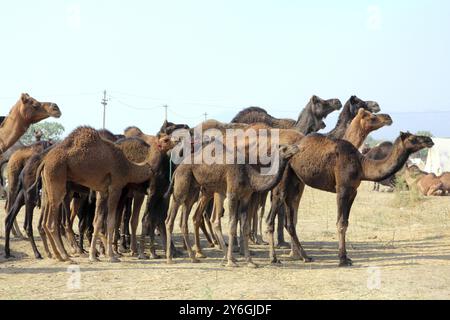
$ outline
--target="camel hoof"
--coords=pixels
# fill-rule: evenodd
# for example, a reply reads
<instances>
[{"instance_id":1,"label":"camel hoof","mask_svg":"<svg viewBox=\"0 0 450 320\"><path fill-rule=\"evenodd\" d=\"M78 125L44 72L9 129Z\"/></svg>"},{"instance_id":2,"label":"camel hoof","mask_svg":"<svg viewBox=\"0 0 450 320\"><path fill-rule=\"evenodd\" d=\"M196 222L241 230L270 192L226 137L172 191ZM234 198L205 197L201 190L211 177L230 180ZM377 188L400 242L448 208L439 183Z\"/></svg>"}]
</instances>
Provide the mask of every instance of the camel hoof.
<instances>
[{"instance_id":1,"label":"camel hoof","mask_svg":"<svg viewBox=\"0 0 450 320\"><path fill-rule=\"evenodd\" d=\"M252 262L248 262L247 265L248 268L253 269L257 269L258 267L258 265Z\"/></svg>"},{"instance_id":2,"label":"camel hoof","mask_svg":"<svg viewBox=\"0 0 450 320\"><path fill-rule=\"evenodd\" d=\"M237 268L238 266L235 262L231 261L230 261L226 264L226 268Z\"/></svg>"},{"instance_id":3,"label":"camel hoof","mask_svg":"<svg viewBox=\"0 0 450 320\"><path fill-rule=\"evenodd\" d=\"M339 267L349 267L353 266L353 262L350 258L344 257L346 258L342 258L340 261Z\"/></svg>"},{"instance_id":4,"label":"camel hoof","mask_svg":"<svg viewBox=\"0 0 450 320\"><path fill-rule=\"evenodd\" d=\"M194 264L199 264L200 262L201 261L195 258L194 258L190 261Z\"/></svg>"},{"instance_id":5,"label":"camel hoof","mask_svg":"<svg viewBox=\"0 0 450 320\"><path fill-rule=\"evenodd\" d=\"M291 247L289 243L285 242L281 242L277 244L277 248L280 249L284 249L288 248L287 249Z\"/></svg>"},{"instance_id":6,"label":"camel hoof","mask_svg":"<svg viewBox=\"0 0 450 320\"><path fill-rule=\"evenodd\" d=\"M90 256L89 259L89 261L93 263L100 262L100 259L96 256Z\"/></svg>"},{"instance_id":7,"label":"camel hoof","mask_svg":"<svg viewBox=\"0 0 450 320\"><path fill-rule=\"evenodd\" d=\"M310 263L314 262L314 259L310 257L304 257L303 259L304 263Z\"/></svg>"},{"instance_id":8,"label":"camel hoof","mask_svg":"<svg viewBox=\"0 0 450 320\"><path fill-rule=\"evenodd\" d=\"M167 259L166 263L169 265L173 265L174 263L175 262L171 259Z\"/></svg>"},{"instance_id":9,"label":"camel hoof","mask_svg":"<svg viewBox=\"0 0 450 320\"><path fill-rule=\"evenodd\" d=\"M208 257L206 256L201 252L197 252L195 257L198 259L205 259Z\"/></svg>"},{"instance_id":10,"label":"camel hoof","mask_svg":"<svg viewBox=\"0 0 450 320\"><path fill-rule=\"evenodd\" d=\"M149 257L147 255L143 254L139 254L138 256L138 260L149 260Z\"/></svg>"},{"instance_id":11,"label":"camel hoof","mask_svg":"<svg viewBox=\"0 0 450 320\"><path fill-rule=\"evenodd\" d=\"M297 253L291 250L291 252L289 254L289 258L295 261L302 260L304 259Z\"/></svg>"},{"instance_id":12,"label":"camel hoof","mask_svg":"<svg viewBox=\"0 0 450 320\"><path fill-rule=\"evenodd\" d=\"M110 257L108 260L109 263L118 263L122 261L118 258L116 257Z\"/></svg>"},{"instance_id":13,"label":"camel hoof","mask_svg":"<svg viewBox=\"0 0 450 320\"><path fill-rule=\"evenodd\" d=\"M136 258L136 256L137 258L139 254L136 252L131 251L130 253L130 257Z\"/></svg>"},{"instance_id":14,"label":"camel hoof","mask_svg":"<svg viewBox=\"0 0 450 320\"><path fill-rule=\"evenodd\" d=\"M160 260L162 257L159 255L155 254L151 254L150 257L151 260Z\"/></svg>"},{"instance_id":15,"label":"camel hoof","mask_svg":"<svg viewBox=\"0 0 450 320\"><path fill-rule=\"evenodd\" d=\"M16 257L14 255L8 254L5 253L5 259L8 259L6 260L11 259L15 259Z\"/></svg>"},{"instance_id":16,"label":"camel hoof","mask_svg":"<svg viewBox=\"0 0 450 320\"><path fill-rule=\"evenodd\" d=\"M40 254L36 254L38 255L35 255L35 259L39 260L43 260L43 258Z\"/></svg>"},{"instance_id":17,"label":"camel hoof","mask_svg":"<svg viewBox=\"0 0 450 320\"><path fill-rule=\"evenodd\" d=\"M273 258L271 262L271 265L279 266L282 265L281 261L279 259L275 258Z\"/></svg>"}]
</instances>

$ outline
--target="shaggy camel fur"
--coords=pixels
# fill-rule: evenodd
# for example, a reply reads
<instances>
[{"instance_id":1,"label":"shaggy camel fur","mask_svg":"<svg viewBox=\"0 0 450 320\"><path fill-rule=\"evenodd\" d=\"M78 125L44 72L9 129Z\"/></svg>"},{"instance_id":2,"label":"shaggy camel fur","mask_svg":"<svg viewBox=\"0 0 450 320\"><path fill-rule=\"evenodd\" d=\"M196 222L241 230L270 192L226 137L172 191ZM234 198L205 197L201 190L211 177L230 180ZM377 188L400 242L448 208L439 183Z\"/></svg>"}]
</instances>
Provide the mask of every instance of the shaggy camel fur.
<instances>
[{"instance_id":1,"label":"shaggy camel fur","mask_svg":"<svg viewBox=\"0 0 450 320\"><path fill-rule=\"evenodd\" d=\"M297 121L290 119L277 119L268 114L265 110L257 107L251 107L240 112L231 122L234 123L241 123L248 124L263 123L273 128L284 129L296 129L305 135L325 128L326 126L323 120L331 113L342 108L341 102L337 99L324 100L314 95L301 113Z\"/></svg>"},{"instance_id":2,"label":"shaggy camel fur","mask_svg":"<svg viewBox=\"0 0 450 320\"><path fill-rule=\"evenodd\" d=\"M352 262L347 255L345 235L349 224L349 217L352 205L356 197L361 181L381 181L399 171L405 164L411 154L426 148L431 148L434 144L431 138L422 136L416 136L409 133L401 133L400 137L395 141L394 148L389 156L383 160L371 160L366 158L349 142L342 140L332 140L322 135L311 135L303 138L299 146L300 151L291 159L290 167L300 185L300 192L288 188L286 199L287 226L294 235L293 239L295 250L302 256L302 249L295 230L294 218L298 208L298 201L292 201L296 198L300 199L305 185L321 190L337 194L338 214L337 225L338 229L340 266L351 266Z\"/></svg>"},{"instance_id":3,"label":"shaggy camel fur","mask_svg":"<svg viewBox=\"0 0 450 320\"><path fill-rule=\"evenodd\" d=\"M241 214L241 221L244 225L244 251L247 264L251 267L257 266L252 262L248 248L248 240L249 232L246 216L248 207L248 203L253 192L260 192L272 189L279 181L289 158L293 156L298 150L294 145L280 148L280 161L277 173L272 176L261 176L252 165L224 164L215 163L211 164L181 164L174 173L172 203L169 209L168 217L166 221L167 235L167 262L172 264L171 248L170 244L175 220L178 209L182 206L183 216L183 234L188 253L193 262L198 262L191 249L189 237L187 230L187 217L189 213L188 207L190 190L197 186L202 186L202 195L197 213L204 211L206 205L214 194L215 200L215 210L214 217L219 218L222 213L223 199L228 198L228 210L230 217L230 225L229 236L232 240L236 235L239 210ZM215 231L228 262L227 266L232 267L237 266L233 257L233 241L229 241L228 252L221 230L220 225L216 219L214 225ZM194 216L194 223L196 231L196 249L200 248L198 232L202 215ZM204 159L212 153L208 146L201 151ZM222 163L226 163L224 157Z\"/></svg>"},{"instance_id":4,"label":"shaggy camel fur","mask_svg":"<svg viewBox=\"0 0 450 320\"><path fill-rule=\"evenodd\" d=\"M61 118L61 111L55 103L47 102L40 102L26 94L22 94L18 102L14 105L9 114L0 126L0 154L4 153L8 149L25 134L28 129L31 125L41 121L50 117Z\"/></svg>"},{"instance_id":5,"label":"shaggy camel fur","mask_svg":"<svg viewBox=\"0 0 450 320\"><path fill-rule=\"evenodd\" d=\"M58 222L59 209L66 195L66 186L69 181L88 188L97 191L97 207L94 225L94 232L90 252L90 261L97 261L96 241L103 226L103 217L106 213L102 208L107 208L106 232L106 238L102 237L106 250L107 256L111 262L119 262L113 251L113 240L116 222L117 204L123 188L132 182L138 184L152 179L160 161L161 153L165 153L174 146L169 136L161 139L148 155L144 164L137 164L130 162L119 148L111 142L103 139L95 129L87 127L80 127L74 131L60 144L54 148L46 155L39 172L42 171L42 180L46 197L45 206L45 219L44 228L56 257L60 262L70 259L60 239Z\"/></svg>"}]
</instances>

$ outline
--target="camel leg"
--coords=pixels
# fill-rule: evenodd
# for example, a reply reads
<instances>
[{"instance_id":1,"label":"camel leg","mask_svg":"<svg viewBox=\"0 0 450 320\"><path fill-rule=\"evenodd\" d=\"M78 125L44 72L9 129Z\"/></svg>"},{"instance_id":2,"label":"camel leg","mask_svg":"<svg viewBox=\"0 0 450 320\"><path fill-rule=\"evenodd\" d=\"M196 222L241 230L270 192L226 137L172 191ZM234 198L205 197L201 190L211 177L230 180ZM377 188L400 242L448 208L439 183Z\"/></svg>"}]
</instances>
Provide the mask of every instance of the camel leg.
<instances>
[{"instance_id":1,"label":"camel leg","mask_svg":"<svg viewBox=\"0 0 450 320\"><path fill-rule=\"evenodd\" d=\"M138 252L137 247L137 230L139 222L139 215L143 204L145 199L145 195L144 194L136 193L134 196L134 200L133 209L130 221L131 227L131 240L130 238L131 243L130 248L131 246L131 256L137 256Z\"/></svg>"},{"instance_id":2,"label":"camel leg","mask_svg":"<svg viewBox=\"0 0 450 320\"><path fill-rule=\"evenodd\" d=\"M280 248L287 248L291 247L291 245L285 241L284 235L284 231L286 224L286 216L285 207L281 206L278 213L277 235L277 247Z\"/></svg>"},{"instance_id":3,"label":"camel leg","mask_svg":"<svg viewBox=\"0 0 450 320\"><path fill-rule=\"evenodd\" d=\"M190 241L188 226L189 217L190 211L191 208L187 208L186 205L182 205L182 213L181 228L185 244L188 254L189 257L193 263L198 263L199 261L195 256L193 252L192 247Z\"/></svg>"},{"instance_id":4,"label":"camel leg","mask_svg":"<svg viewBox=\"0 0 450 320\"><path fill-rule=\"evenodd\" d=\"M45 236L48 241L49 242L53 252L56 259L60 261L64 261L63 257L62 256L57 247L55 240L52 235L51 232L50 226L50 222L52 219L49 212L50 210L48 202L46 202L46 203L43 207L43 217L42 226L46 236Z\"/></svg>"},{"instance_id":5,"label":"camel leg","mask_svg":"<svg viewBox=\"0 0 450 320\"><path fill-rule=\"evenodd\" d=\"M38 224L38 231L41 237L41 238L47 257L50 259L54 258L53 257L49 248L47 239L47 235L44 228L45 216L45 204L41 209L41 213Z\"/></svg>"},{"instance_id":6,"label":"camel leg","mask_svg":"<svg viewBox=\"0 0 450 320\"><path fill-rule=\"evenodd\" d=\"M211 222L213 226L219 245L224 254L224 259L228 258L227 257L227 245L225 242L225 240L222 232L221 221L223 209L224 199L223 195L219 194L215 194L214 196L214 200L213 213L211 218Z\"/></svg>"},{"instance_id":7,"label":"camel leg","mask_svg":"<svg viewBox=\"0 0 450 320\"><path fill-rule=\"evenodd\" d=\"M202 195L200 199L197 207L193 217L194 230L195 238L195 244L194 249L196 252L196 258L202 259L207 257L203 254L201 247L200 238L200 232L199 232L202 225L202 223L204 227L203 211L204 212L208 203L211 199L211 197L208 197L204 195ZM207 234L206 232L205 235Z\"/></svg>"},{"instance_id":8,"label":"camel leg","mask_svg":"<svg viewBox=\"0 0 450 320\"><path fill-rule=\"evenodd\" d=\"M107 201L108 205L107 217L106 222L107 222L106 227L106 237L107 241L106 252L109 262L114 263L121 261L116 257L114 253L113 244L114 236L116 232L117 220L117 214L118 216L117 208L120 196L121 196L122 188L116 188L110 187Z\"/></svg>"},{"instance_id":9,"label":"camel leg","mask_svg":"<svg viewBox=\"0 0 450 320\"><path fill-rule=\"evenodd\" d=\"M347 255L346 244L346 232L348 228L350 211L357 194L356 189L347 187L340 187L337 192L338 212L338 220L337 224L339 241L339 256L340 262L339 266L342 267L352 266L353 262Z\"/></svg>"},{"instance_id":10,"label":"camel leg","mask_svg":"<svg viewBox=\"0 0 450 320\"><path fill-rule=\"evenodd\" d=\"M26 217L27 217L26 221L27 223L25 227L26 232L29 239L36 259L42 259L42 257L40 253L37 248L34 237L33 230L33 219L34 209L36 205L35 194L26 196L28 195L25 194L25 203Z\"/></svg>"},{"instance_id":11,"label":"camel leg","mask_svg":"<svg viewBox=\"0 0 450 320\"><path fill-rule=\"evenodd\" d=\"M286 216L286 228L292 240L293 249L294 257L297 253L301 259L306 262L312 262L313 260L308 256L306 252L303 248L298 238L296 231L296 220L299 204L304 191L305 185L302 183L298 182L298 188L291 188L287 189L285 208Z\"/></svg>"},{"instance_id":12,"label":"camel leg","mask_svg":"<svg viewBox=\"0 0 450 320\"><path fill-rule=\"evenodd\" d=\"M259 229L259 234L257 234L257 244L260 244L267 245L268 243L264 241L263 234L263 223L266 207L267 200L267 196L268 195L264 194L264 197L261 202L261 208L260 208L258 220L259 226L258 231Z\"/></svg>"},{"instance_id":13,"label":"camel leg","mask_svg":"<svg viewBox=\"0 0 450 320\"><path fill-rule=\"evenodd\" d=\"M234 243L233 239L235 239L237 235L237 227L239 207L239 201L237 195L233 193L228 193L227 197L228 201L228 211L230 216L229 219L229 241L227 259L227 267L238 267L233 256L234 251L233 250Z\"/></svg>"},{"instance_id":14,"label":"camel leg","mask_svg":"<svg viewBox=\"0 0 450 320\"><path fill-rule=\"evenodd\" d=\"M23 235L17 222L18 221L14 221L13 224L12 232L14 237L17 238L21 239L25 239L24 235Z\"/></svg>"},{"instance_id":15,"label":"camel leg","mask_svg":"<svg viewBox=\"0 0 450 320\"><path fill-rule=\"evenodd\" d=\"M275 226L277 214L277 212L280 212L280 208L283 205L278 202L274 201L272 201L271 208L269 212L269 214L266 221L267 225L267 228L266 233L268 238L269 244L269 254L271 262L271 264L279 264L281 263L278 259L276 255L275 248L274 234L275 230Z\"/></svg>"},{"instance_id":16,"label":"camel leg","mask_svg":"<svg viewBox=\"0 0 450 320\"><path fill-rule=\"evenodd\" d=\"M245 199L240 202L240 217L242 228L242 237L243 239L242 244L244 256L248 267L252 268L256 268L258 266L252 261L251 254L249 248L249 242L251 229L250 226L250 218L249 203L250 199Z\"/></svg>"},{"instance_id":17,"label":"camel leg","mask_svg":"<svg viewBox=\"0 0 450 320\"><path fill-rule=\"evenodd\" d=\"M172 256L172 245L171 247L172 239L172 235L174 227L175 221L180 205L178 201L176 201L173 197L173 201L170 205L168 215L166 221L166 238L167 236L166 245L166 257L168 265L173 263Z\"/></svg>"},{"instance_id":18,"label":"camel leg","mask_svg":"<svg viewBox=\"0 0 450 320\"><path fill-rule=\"evenodd\" d=\"M103 193L97 193L96 207L93 224L94 225L94 229L91 242L89 256L89 260L92 262L100 261L97 257L97 240L99 237L103 226L105 211L104 213L104 208L106 204L107 199L107 195Z\"/></svg>"},{"instance_id":19,"label":"camel leg","mask_svg":"<svg viewBox=\"0 0 450 320\"><path fill-rule=\"evenodd\" d=\"M213 229L211 222L212 212L214 209L214 203L213 199L211 199L207 207L203 213L203 221L205 222L208 232L211 236L211 242L207 241L210 243L210 247L213 248L217 245L219 245L219 243Z\"/></svg>"},{"instance_id":20,"label":"camel leg","mask_svg":"<svg viewBox=\"0 0 450 320\"><path fill-rule=\"evenodd\" d=\"M63 202L63 213L66 217L66 218L63 224L65 232L65 234L72 248L72 254L77 255L82 255L82 251L79 246L76 240L75 234L73 230L73 222L75 218L76 214L76 212L75 211L71 211L70 206L71 199L72 195L68 193L65 198ZM70 218L69 216L70 213Z\"/></svg>"},{"instance_id":21,"label":"camel leg","mask_svg":"<svg viewBox=\"0 0 450 320\"><path fill-rule=\"evenodd\" d=\"M19 213L21 208L25 203L24 191L22 189L18 195L15 200L14 204L11 206L6 206L11 208L10 209L7 213L7 215L5 219L5 258L9 258L13 257L10 253L10 238L11 232L13 229L14 223L18 214Z\"/></svg>"}]
</instances>

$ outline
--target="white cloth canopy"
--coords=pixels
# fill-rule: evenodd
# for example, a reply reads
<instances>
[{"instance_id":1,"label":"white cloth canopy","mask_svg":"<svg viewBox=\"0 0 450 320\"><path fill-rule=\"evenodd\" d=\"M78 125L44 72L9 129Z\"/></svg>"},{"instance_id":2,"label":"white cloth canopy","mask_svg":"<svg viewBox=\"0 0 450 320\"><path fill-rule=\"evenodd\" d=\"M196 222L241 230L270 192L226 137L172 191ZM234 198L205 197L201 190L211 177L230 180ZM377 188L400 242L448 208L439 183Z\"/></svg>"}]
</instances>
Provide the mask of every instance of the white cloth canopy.
<instances>
[{"instance_id":1,"label":"white cloth canopy","mask_svg":"<svg viewBox=\"0 0 450 320\"><path fill-rule=\"evenodd\" d=\"M450 139L437 138L433 138L433 142L435 143L435 146L429 150L428 156L425 168L425 171L436 174L436 175L440 175L445 172L450 172Z\"/></svg>"}]
</instances>

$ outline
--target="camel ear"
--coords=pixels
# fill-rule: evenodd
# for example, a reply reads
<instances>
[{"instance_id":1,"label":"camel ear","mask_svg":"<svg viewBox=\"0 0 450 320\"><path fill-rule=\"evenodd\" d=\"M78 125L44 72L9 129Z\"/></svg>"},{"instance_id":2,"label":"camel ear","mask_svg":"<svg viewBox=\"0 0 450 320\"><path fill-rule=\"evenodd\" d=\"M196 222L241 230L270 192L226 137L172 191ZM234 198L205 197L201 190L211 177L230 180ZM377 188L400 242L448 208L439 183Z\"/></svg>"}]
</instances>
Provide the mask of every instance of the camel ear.
<instances>
[{"instance_id":1,"label":"camel ear","mask_svg":"<svg viewBox=\"0 0 450 320\"><path fill-rule=\"evenodd\" d=\"M364 117L365 112L366 111L362 108L359 108L358 112L358 116L362 117L363 115Z\"/></svg>"},{"instance_id":2,"label":"camel ear","mask_svg":"<svg viewBox=\"0 0 450 320\"><path fill-rule=\"evenodd\" d=\"M313 95L311 99L311 101L314 105L315 104L319 102L319 98L315 95Z\"/></svg>"},{"instance_id":3,"label":"camel ear","mask_svg":"<svg viewBox=\"0 0 450 320\"><path fill-rule=\"evenodd\" d=\"M355 104L357 101L356 102L357 98L354 94L352 97L351 95L350 102L350 103Z\"/></svg>"},{"instance_id":4,"label":"camel ear","mask_svg":"<svg viewBox=\"0 0 450 320\"><path fill-rule=\"evenodd\" d=\"M21 100L23 104L27 104L31 98L29 94L25 93L24 92L21 96Z\"/></svg>"}]
</instances>

